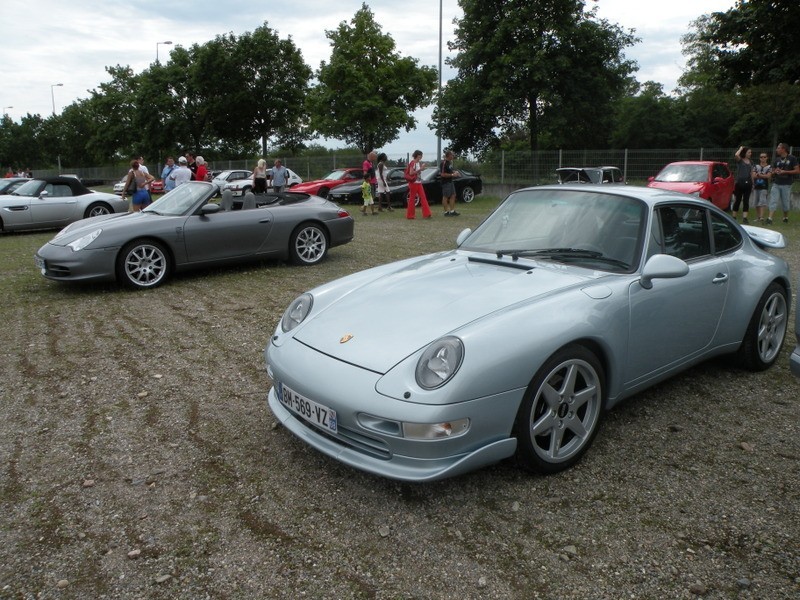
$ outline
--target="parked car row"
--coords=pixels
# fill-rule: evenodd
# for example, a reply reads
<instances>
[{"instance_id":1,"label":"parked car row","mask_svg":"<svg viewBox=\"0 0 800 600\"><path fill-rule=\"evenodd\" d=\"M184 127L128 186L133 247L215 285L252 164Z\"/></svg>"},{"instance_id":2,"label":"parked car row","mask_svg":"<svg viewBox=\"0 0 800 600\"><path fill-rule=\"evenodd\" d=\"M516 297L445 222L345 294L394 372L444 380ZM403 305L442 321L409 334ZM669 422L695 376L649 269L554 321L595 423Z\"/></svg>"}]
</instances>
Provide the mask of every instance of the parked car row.
<instances>
[{"instance_id":1,"label":"parked car row","mask_svg":"<svg viewBox=\"0 0 800 600\"><path fill-rule=\"evenodd\" d=\"M460 176L453 179L457 200L467 203L472 202L476 195L482 192L483 186L481 177L463 170L459 170ZM403 207L407 205L408 191L408 184L404 177L404 168L391 168L387 174L386 180L389 185L390 201L392 206ZM434 204L439 204L442 200L441 182L438 168L424 168L421 174L422 183L428 202ZM357 183L342 183L329 193L329 197L334 201L340 204L362 204L361 178Z\"/></svg>"}]
</instances>

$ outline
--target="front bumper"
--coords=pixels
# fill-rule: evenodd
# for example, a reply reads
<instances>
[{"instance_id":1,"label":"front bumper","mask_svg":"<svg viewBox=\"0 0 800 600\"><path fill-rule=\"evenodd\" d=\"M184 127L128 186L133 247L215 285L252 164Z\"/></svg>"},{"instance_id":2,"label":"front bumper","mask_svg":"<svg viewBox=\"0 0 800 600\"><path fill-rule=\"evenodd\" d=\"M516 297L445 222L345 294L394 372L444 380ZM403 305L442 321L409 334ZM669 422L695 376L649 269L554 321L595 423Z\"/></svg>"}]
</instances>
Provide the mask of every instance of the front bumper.
<instances>
[{"instance_id":1,"label":"front bumper","mask_svg":"<svg viewBox=\"0 0 800 600\"><path fill-rule=\"evenodd\" d=\"M297 437L319 451L349 466L391 479L416 482L431 481L459 475L497 462L514 454L517 440L509 435L524 390L515 390L471 400L438 405L420 404L389 397L376 391L381 375L334 359L293 340L285 340L280 347L271 344L265 352L270 375L275 383L268 395L268 403L276 418ZM363 423L373 421L389 422L436 423L470 418L470 428L464 435L434 440L407 439L400 434L385 433L380 427L365 427ZM336 411L339 431L335 434L318 428L285 408L278 398L278 388L281 383L301 394Z\"/></svg>"},{"instance_id":2,"label":"front bumper","mask_svg":"<svg viewBox=\"0 0 800 600\"><path fill-rule=\"evenodd\" d=\"M115 267L118 247L95 249L84 249L74 253L70 248L47 243L39 249L34 258L37 267L43 276L49 279L57 281L115 281Z\"/></svg>"}]
</instances>

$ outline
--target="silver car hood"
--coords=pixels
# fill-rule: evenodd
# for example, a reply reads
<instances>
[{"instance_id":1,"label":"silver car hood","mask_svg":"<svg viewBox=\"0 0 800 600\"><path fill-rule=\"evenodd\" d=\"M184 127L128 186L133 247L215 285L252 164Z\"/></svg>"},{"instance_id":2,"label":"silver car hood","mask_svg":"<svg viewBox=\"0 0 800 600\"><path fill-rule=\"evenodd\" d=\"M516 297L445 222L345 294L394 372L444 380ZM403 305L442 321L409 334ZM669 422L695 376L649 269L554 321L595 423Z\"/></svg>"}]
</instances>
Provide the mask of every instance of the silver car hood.
<instances>
[{"instance_id":1,"label":"silver car hood","mask_svg":"<svg viewBox=\"0 0 800 600\"><path fill-rule=\"evenodd\" d=\"M107 238L109 232L121 229L123 230L131 227L134 223L146 219L150 216L140 212L133 213L119 213L103 215L80 220L69 225L60 231L49 243L58 246L64 246L97 229L102 229L106 235L98 238L98 243L93 244L92 247L102 246L102 241Z\"/></svg>"},{"instance_id":2,"label":"silver car hood","mask_svg":"<svg viewBox=\"0 0 800 600\"><path fill-rule=\"evenodd\" d=\"M568 267L555 263L544 265L523 261L530 269L516 268L509 257L502 260L507 265L495 264L502 261L472 261L464 252L452 252L425 257L373 281L342 297L303 323L294 335L295 339L325 354L379 373L384 373L408 356L433 341L485 316L518 303L576 286L581 286L598 276L596 272Z\"/></svg>"}]
</instances>

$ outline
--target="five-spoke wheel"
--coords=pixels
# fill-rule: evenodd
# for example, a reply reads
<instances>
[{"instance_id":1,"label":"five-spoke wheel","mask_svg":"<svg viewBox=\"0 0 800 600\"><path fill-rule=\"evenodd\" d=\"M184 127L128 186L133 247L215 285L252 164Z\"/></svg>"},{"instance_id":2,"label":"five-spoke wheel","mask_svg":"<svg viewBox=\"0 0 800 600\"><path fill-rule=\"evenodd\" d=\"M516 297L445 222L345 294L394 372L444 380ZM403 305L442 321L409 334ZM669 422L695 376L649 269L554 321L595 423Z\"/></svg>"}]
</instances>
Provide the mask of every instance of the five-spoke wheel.
<instances>
[{"instance_id":1,"label":"five-spoke wheel","mask_svg":"<svg viewBox=\"0 0 800 600\"><path fill-rule=\"evenodd\" d=\"M521 465L530 470L542 473L554 473L570 467L577 462L590 445L597 431L603 410L604 376L602 367L596 356L588 349L579 345L570 345L556 352L541 368L533 379L517 416L515 429L518 440L517 458Z\"/></svg>"}]
</instances>

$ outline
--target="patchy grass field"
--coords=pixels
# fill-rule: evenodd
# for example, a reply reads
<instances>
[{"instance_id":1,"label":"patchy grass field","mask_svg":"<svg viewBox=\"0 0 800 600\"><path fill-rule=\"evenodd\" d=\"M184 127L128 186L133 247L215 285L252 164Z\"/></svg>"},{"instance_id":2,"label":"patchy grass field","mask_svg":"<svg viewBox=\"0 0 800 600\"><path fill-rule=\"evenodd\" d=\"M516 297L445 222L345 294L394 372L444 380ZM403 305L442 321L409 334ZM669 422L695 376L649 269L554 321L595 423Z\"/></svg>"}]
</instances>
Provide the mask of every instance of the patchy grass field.
<instances>
[{"instance_id":1,"label":"patchy grass field","mask_svg":"<svg viewBox=\"0 0 800 600\"><path fill-rule=\"evenodd\" d=\"M362 217L354 206L357 238L311 269L270 263L180 275L159 289L135 293L113 285L63 286L42 279L33 265L32 255L53 233L0 235L0 292L3 302L0 353L0 598L623 598L784 598L800 595L800 515L798 385L787 369L789 343L775 368L764 374L743 373L715 360L638 396L609 414L590 453L574 470L552 477L531 477L504 463L457 479L425 485L405 485L362 474L321 456L276 425L264 399L269 385L261 352L287 304L299 293L333 278L388 261L450 248L462 227L475 226L499 200L480 196L456 218L406 221L402 211ZM798 273L798 221L782 227L791 242L782 252Z\"/></svg>"}]
</instances>

